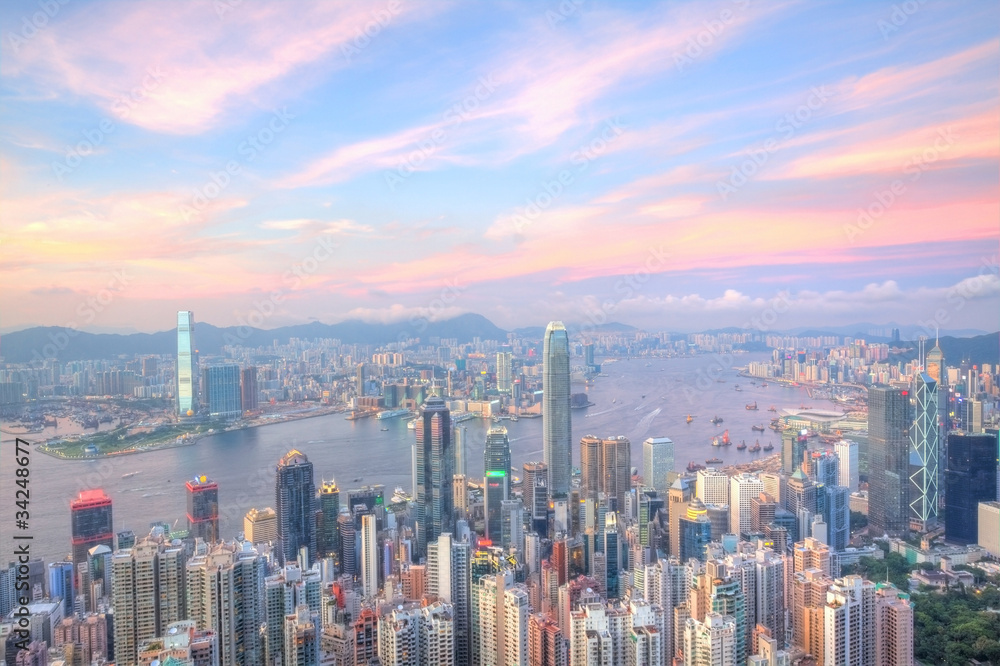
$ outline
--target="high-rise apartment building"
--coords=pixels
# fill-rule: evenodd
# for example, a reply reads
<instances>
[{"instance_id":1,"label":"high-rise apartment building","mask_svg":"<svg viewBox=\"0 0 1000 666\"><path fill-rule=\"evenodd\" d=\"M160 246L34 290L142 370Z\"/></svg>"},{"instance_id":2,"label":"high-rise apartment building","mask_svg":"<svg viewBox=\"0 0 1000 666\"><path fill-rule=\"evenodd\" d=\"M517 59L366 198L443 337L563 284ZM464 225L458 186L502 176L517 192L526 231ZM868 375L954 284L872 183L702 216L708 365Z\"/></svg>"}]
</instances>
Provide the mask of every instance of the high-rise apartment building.
<instances>
[{"instance_id":1,"label":"high-rise apartment building","mask_svg":"<svg viewBox=\"0 0 1000 666\"><path fill-rule=\"evenodd\" d=\"M543 453L548 472L549 497L565 497L569 494L572 463L572 435L571 431L569 339L568 332L562 322L550 322L545 331L543 345Z\"/></svg>"},{"instance_id":2,"label":"high-rise apartment building","mask_svg":"<svg viewBox=\"0 0 1000 666\"><path fill-rule=\"evenodd\" d=\"M259 392L256 366L249 366L241 370L240 377L240 386L241 406L244 411L253 411L259 408Z\"/></svg>"},{"instance_id":3,"label":"high-rise apartment building","mask_svg":"<svg viewBox=\"0 0 1000 666\"><path fill-rule=\"evenodd\" d=\"M177 345L175 398L178 416L190 416L198 412L199 404L198 381L199 377L197 352L194 339L194 322L193 311L179 311L177 318Z\"/></svg>"},{"instance_id":4,"label":"high-rise apartment building","mask_svg":"<svg viewBox=\"0 0 1000 666\"><path fill-rule=\"evenodd\" d=\"M296 562L300 548L308 548L308 561L310 565L315 561L317 550L315 507L315 488L312 464L303 453L293 449L283 456L277 463L275 494L279 548L278 553L281 562Z\"/></svg>"},{"instance_id":5,"label":"high-rise apartment building","mask_svg":"<svg viewBox=\"0 0 1000 666\"><path fill-rule=\"evenodd\" d=\"M512 353L508 351L501 351L496 354L497 374L497 388L500 393L505 394L511 394L513 385L512 358Z\"/></svg>"},{"instance_id":6,"label":"high-rise apartment building","mask_svg":"<svg viewBox=\"0 0 1000 666\"><path fill-rule=\"evenodd\" d=\"M362 594L367 597L377 597L379 590L379 570L377 533L375 515L367 514L361 517L360 543L361 557L360 565Z\"/></svg>"}]
</instances>

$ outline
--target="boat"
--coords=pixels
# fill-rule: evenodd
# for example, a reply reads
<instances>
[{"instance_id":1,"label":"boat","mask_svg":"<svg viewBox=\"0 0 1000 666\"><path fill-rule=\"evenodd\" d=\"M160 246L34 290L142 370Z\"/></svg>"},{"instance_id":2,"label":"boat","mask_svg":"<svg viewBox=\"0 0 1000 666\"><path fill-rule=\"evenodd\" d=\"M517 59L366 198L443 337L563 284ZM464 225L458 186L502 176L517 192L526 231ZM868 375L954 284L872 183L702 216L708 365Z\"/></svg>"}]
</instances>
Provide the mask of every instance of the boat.
<instances>
[{"instance_id":1,"label":"boat","mask_svg":"<svg viewBox=\"0 0 1000 666\"><path fill-rule=\"evenodd\" d=\"M745 409L749 411L757 411L758 409L757 403L755 400L754 402L746 405Z\"/></svg>"},{"instance_id":2,"label":"boat","mask_svg":"<svg viewBox=\"0 0 1000 666\"><path fill-rule=\"evenodd\" d=\"M719 464L724 463L722 459L717 457L713 457L715 458L706 459L706 464L712 465L715 464Z\"/></svg>"},{"instance_id":3,"label":"boat","mask_svg":"<svg viewBox=\"0 0 1000 666\"><path fill-rule=\"evenodd\" d=\"M695 461L690 461L686 468L688 472L696 472L705 469L705 466L694 462Z\"/></svg>"},{"instance_id":4,"label":"boat","mask_svg":"<svg viewBox=\"0 0 1000 666\"><path fill-rule=\"evenodd\" d=\"M390 428L386 427L383 426L380 430L384 432L388 431L389 429Z\"/></svg>"},{"instance_id":5,"label":"boat","mask_svg":"<svg viewBox=\"0 0 1000 666\"><path fill-rule=\"evenodd\" d=\"M693 416L689 414L688 414L686 418L686 422L690 424L693 420Z\"/></svg>"},{"instance_id":6,"label":"boat","mask_svg":"<svg viewBox=\"0 0 1000 666\"><path fill-rule=\"evenodd\" d=\"M736 384L735 391L740 392L743 390L737 385Z\"/></svg>"},{"instance_id":7,"label":"boat","mask_svg":"<svg viewBox=\"0 0 1000 666\"><path fill-rule=\"evenodd\" d=\"M751 429L756 432L763 432L766 430L765 426L761 425L752 425Z\"/></svg>"},{"instance_id":8,"label":"boat","mask_svg":"<svg viewBox=\"0 0 1000 666\"><path fill-rule=\"evenodd\" d=\"M410 413L410 410L406 409L396 409L379 412L376 417L376 418L380 420L405 415Z\"/></svg>"},{"instance_id":9,"label":"boat","mask_svg":"<svg viewBox=\"0 0 1000 666\"><path fill-rule=\"evenodd\" d=\"M717 447L721 446L720 438L717 436L711 440L711 444L712 446Z\"/></svg>"},{"instance_id":10,"label":"boat","mask_svg":"<svg viewBox=\"0 0 1000 666\"><path fill-rule=\"evenodd\" d=\"M407 426L406 426L408 430L415 430L416 424L416 419L415 419L407 421Z\"/></svg>"},{"instance_id":11,"label":"boat","mask_svg":"<svg viewBox=\"0 0 1000 666\"><path fill-rule=\"evenodd\" d=\"M747 449L747 445L745 441L741 441L741 443L740 444L736 446L736 449L741 451Z\"/></svg>"},{"instance_id":12,"label":"boat","mask_svg":"<svg viewBox=\"0 0 1000 666\"><path fill-rule=\"evenodd\" d=\"M763 388L765 388L769 385L768 384L767 382L763 382L760 386Z\"/></svg>"},{"instance_id":13,"label":"boat","mask_svg":"<svg viewBox=\"0 0 1000 666\"><path fill-rule=\"evenodd\" d=\"M773 405L769 407L768 411L771 412L775 412L777 411L775 407Z\"/></svg>"},{"instance_id":14,"label":"boat","mask_svg":"<svg viewBox=\"0 0 1000 666\"><path fill-rule=\"evenodd\" d=\"M761 446L757 440L755 443L749 450L750 453L756 453L760 451L761 450Z\"/></svg>"},{"instance_id":15,"label":"boat","mask_svg":"<svg viewBox=\"0 0 1000 666\"><path fill-rule=\"evenodd\" d=\"M769 442L763 448L764 451L770 451L774 449L774 445Z\"/></svg>"},{"instance_id":16,"label":"boat","mask_svg":"<svg viewBox=\"0 0 1000 666\"><path fill-rule=\"evenodd\" d=\"M132 477L141 473L141 469L140 471L135 471L123 474L121 476L122 479L127 479Z\"/></svg>"},{"instance_id":17,"label":"boat","mask_svg":"<svg viewBox=\"0 0 1000 666\"><path fill-rule=\"evenodd\" d=\"M711 423L715 425L721 424L724 420L716 415L711 419Z\"/></svg>"},{"instance_id":18,"label":"boat","mask_svg":"<svg viewBox=\"0 0 1000 666\"><path fill-rule=\"evenodd\" d=\"M728 428L724 433L721 441L722 445L727 446L731 444L730 437L729 438Z\"/></svg>"}]
</instances>

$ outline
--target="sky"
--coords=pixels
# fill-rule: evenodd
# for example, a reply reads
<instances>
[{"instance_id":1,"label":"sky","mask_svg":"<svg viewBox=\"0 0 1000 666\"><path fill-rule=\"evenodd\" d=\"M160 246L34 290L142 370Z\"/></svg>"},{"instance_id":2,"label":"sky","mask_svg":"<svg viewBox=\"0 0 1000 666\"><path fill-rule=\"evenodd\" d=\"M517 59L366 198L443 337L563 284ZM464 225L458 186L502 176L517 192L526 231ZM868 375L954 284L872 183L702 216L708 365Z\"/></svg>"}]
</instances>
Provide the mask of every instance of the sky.
<instances>
[{"instance_id":1,"label":"sky","mask_svg":"<svg viewBox=\"0 0 1000 666\"><path fill-rule=\"evenodd\" d=\"M174 328L177 310L193 310L197 322L269 328L318 320L415 321L478 312L505 329L560 320L577 323L621 322L649 329L689 331L733 325L768 330L865 322L990 331L1000 329L1000 99L1000 5L994 2L844 2L734 0L654 3L572 0L533 2L321 2L36 0L3 2L0 14L0 331L53 324L92 331L158 331Z\"/></svg>"}]
</instances>

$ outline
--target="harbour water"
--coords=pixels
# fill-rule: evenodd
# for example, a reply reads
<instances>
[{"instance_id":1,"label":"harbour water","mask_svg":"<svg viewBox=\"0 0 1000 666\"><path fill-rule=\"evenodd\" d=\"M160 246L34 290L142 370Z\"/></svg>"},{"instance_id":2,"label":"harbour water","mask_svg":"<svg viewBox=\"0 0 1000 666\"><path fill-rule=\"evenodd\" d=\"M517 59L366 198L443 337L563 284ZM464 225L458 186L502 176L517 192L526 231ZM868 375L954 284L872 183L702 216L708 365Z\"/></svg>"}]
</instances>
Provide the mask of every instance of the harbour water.
<instances>
[{"instance_id":1,"label":"harbour water","mask_svg":"<svg viewBox=\"0 0 1000 666\"><path fill-rule=\"evenodd\" d=\"M50 561L61 559L70 551L70 501L84 488L103 488L112 499L116 531L131 529L139 536L147 532L152 521L166 521L186 529L185 481L203 474L219 483L220 531L227 540L242 530L242 516L252 507L274 506L274 464L291 447L303 451L314 465L317 483L334 478L342 490L379 482L390 496L396 485L411 490L411 444L414 434L400 418L346 421L341 413L207 436L195 445L90 461L64 461L37 452L31 455L30 532L33 536L32 555ZM780 451L780 437L773 431L753 432L751 425L766 425L774 415L767 408L832 407L829 402L811 401L803 388L791 388L772 383L765 387L737 375L737 367L770 355L756 353L725 357L705 356L671 359L633 359L607 363L590 388L574 384L573 391L588 391L593 407L573 411L573 442L585 435L629 437L632 444L632 465L641 469L642 441L648 437L671 437L675 447L675 469L682 470L690 460L704 464L706 458L719 457L727 464L750 461L755 455L735 448L741 441L771 443ZM5 516L0 516L0 562L10 561L14 510L13 437L4 434L0 475ZM524 461L542 460L542 419L503 421L509 432L515 476ZM460 424L465 430L467 470L472 478L483 473L483 442L492 422L473 418ZM733 446L713 447L710 440L728 429ZM579 448L574 445L574 465L579 467ZM758 411L746 410L746 404L757 402ZM718 426L710 423L714 415L724 419Z\"/></svg>"}]
</instances>

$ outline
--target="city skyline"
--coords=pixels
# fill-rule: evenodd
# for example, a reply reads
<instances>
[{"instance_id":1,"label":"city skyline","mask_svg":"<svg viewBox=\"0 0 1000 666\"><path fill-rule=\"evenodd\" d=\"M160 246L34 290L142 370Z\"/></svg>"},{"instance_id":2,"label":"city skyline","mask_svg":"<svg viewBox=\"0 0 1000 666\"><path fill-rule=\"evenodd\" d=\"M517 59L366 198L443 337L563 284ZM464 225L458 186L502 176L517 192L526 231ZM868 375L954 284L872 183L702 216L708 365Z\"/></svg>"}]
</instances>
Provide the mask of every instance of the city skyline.
<instances>
[{"instance_id":1,"label":"city skyline","mask_svg":"<svg viewBox=\"0 0 1000 666\"><path fill-rule=\"evenodd\" d=\"M942 328L994 330L1000 287L997 271L997 66L1000 56L992 3L969 3L957 14L946 5L920 2L912 12L858 2L834 7L791 2L763 8L749 2L451 6L297 5L296 11L232 2L166 11L158 3L122 7L101 0L61 5L48 16L31 2L6 3L0 12L7 131L0 138L8 252L0 265L6 328L68 324L86 330L164 330L162 313L183 309L212 314L205 322L228 327L258 312L268 328L306 322L435 320L474 311L509 329L547 320L591 321L598 317L648 328L734 326L773 314L781 327L854 321L914 323L933 321Z\"/></svg>"}]
</instances>

